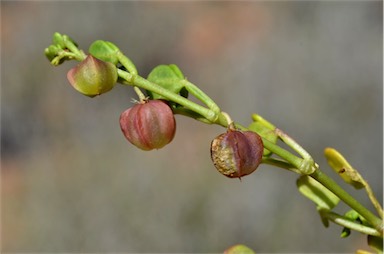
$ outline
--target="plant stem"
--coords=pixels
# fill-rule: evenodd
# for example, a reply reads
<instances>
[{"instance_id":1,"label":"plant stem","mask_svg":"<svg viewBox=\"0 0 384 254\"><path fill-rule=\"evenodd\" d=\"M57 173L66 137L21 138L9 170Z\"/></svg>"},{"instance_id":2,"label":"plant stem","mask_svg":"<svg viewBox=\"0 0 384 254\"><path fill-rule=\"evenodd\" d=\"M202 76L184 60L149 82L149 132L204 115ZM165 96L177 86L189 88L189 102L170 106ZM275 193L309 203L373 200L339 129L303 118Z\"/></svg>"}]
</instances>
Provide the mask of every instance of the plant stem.
<instances>
[{"instance_id":1,"label":"plant stem","mask_svg":"<svg viewBox=\"0 0 384 254\"><path fill-rule=\"evenodd\" d=\"M146 100L146 97L140 89L136 86L132 87L134 88L134 90L138 96L139 97L139 101L142 102Z\"/></svg>"},{"instance_id":2,"label":"plant stem","mask_svg":"<svg viewBox=\"0 0 384 254\"><path fill-rule=\"evenodd\" d=\"M303 159L307 159L311 158L311 155L303 148L292 138L284 132L278 128L275 128L275 132L281 140L285 143L300 155Z\"/></svg>"},{"instance_id":3,"label":"plant stem","mask_svg":"<svg viewBox=\"0 0 384 254\"><path fill-rule=\"evenodd\" d=\"M319 212L322 214L322 217L326 218L331 221L337 224L362 233L369 235L381 237L383 235L378 231L376 229L359 224L335 213L328 210L324 210Z\"/></svg>"},{"instance_id":4,"label":"plant stem","mask_svg":"<svg viewBox=\"0 0 384 254\"><path fill-rule=\"evenodd\" d=\"M365 184L365 188L368 196L376 210L380 217L383 219L383 209L378 201L375 196L369 184L364 180Z\"/></svg>"},{"instance_id":5,"label":"plant stem","mask_svg":"<svg viewBox=\"0 0 384 254\"><path fill-rule=\"evenodd\" d=\"M210 109L218 114L220 113L220 109L216 103L206 94L199 88L197 86L185 79L184 79L179 82L187 89L188 93L189 92L194 96L201 101Z\"/></svg>"},{"instance_id":6,"label":"plant stem","mask_svg":"<svg viewBox=\"0 0 384 254\"><path fill-rule=\"evenodd\" d=\"M267 157L263 157L262 159L262 163L265 164L271 165L276 167L284 169L295 172L295 173L300 174L302 173L292 165L289 163L285 161L280 160L275 158Z\"/></svg>"},{"instance_id":7,"label":"plant stem","mask_svg":"<svg viewBox=\"0 0 384 254\"><path fill-rule=\"evenodd\" d=\"M212 123L218 124L227 128L228 124L227 117L221 112L218 114L215 112L191 101L179 95L169 91L156 84L149 81L137 75L132 75L122 70L118 70L119 76L127 81L131 85L145 89L161 95L172 101L177 103L190 110L204 117ZM381 219L377 217L357 201L345 191L335 182L330 178L319 170L317 169L310 176L312 177L322 184L336 195L348 205L360 214L369 222L382 234L383 227ZM304 160L294 155L286 150L267 140L262 137L265 148L289 162L294 168L301 169ZM299 150L302 155L304 150L299 146L295 146L295 150ZM288 144L292 140L288 138ZM247 128L241 126L242 130ZM286 141L287 136L283 135ZM304 152L305 157L307 157L306 152ZM241 125L235 125L238 127Z\"/></svg>"},{"instance_id":8,"label":"plant stem","mask_svg":"<svg viewBox=\"0 0 384 254\"><path fill-rule=\"evenodd\" d=\"M383 235L383 221L366 208L355 199L348 193L337 184L334 180L329 177L324 173L318 169L314 172L310 176L316 180L324 186L331 191L353 209L366 219L376 230L380 232L381 236Z\"/></svg>"},{"instance_id":9,"label":"plant stem","mask_svg":"<svg viewBox=\"0 0 384 254\"><path fill-rule=\"evenodd\" d=\"M120 51L118 51L117 54L116 54L119 61L127 70L130 74L135 75L139 74L135 66L131 60Z\"/></svg>"},{"instance_id":10,"label":"plant stem","mask_svg":"<svg viewBox=\"0 0 384 254\"><path fill-rule=\"evenodd\" d=\"M228 127L228 123L227 118L223 113L219 112L219 114L213 111L191 101L179 95L169 91L156 84L149 81L143 78L138 75L132 75L129 73L122 70L118 69L118 75L122 78L128 82L123 84L127 84L135 86L154 92L161 95L172 101L177 103L190 110L206 118L210 123L214 123L220 125L224 127ZM290 163L296 168L301 169L304 160L296 156L284 149L273 143L269 141L262 137L264 147L282 158L286 160ZM239 129L247 130L246 128L240 125L236 124Z\"/></svg>"},{"instance_id":11,"label":"plant stem","mask_svg":"<svg viewBox=\"0 0 384 254\"><path fill-rule=\"evenodd\" d=\"M125 79L128 83L130 85L136 86L153 92L161 95L172 101L177 103L203 116L209 120L213 122L217 121L218 117L213 111L191 101L179 95L169 91L160 86L145 79L138 75L132 75L129 73L118 69L118 74L121 78Z\"/></svg>"}]
</instances>

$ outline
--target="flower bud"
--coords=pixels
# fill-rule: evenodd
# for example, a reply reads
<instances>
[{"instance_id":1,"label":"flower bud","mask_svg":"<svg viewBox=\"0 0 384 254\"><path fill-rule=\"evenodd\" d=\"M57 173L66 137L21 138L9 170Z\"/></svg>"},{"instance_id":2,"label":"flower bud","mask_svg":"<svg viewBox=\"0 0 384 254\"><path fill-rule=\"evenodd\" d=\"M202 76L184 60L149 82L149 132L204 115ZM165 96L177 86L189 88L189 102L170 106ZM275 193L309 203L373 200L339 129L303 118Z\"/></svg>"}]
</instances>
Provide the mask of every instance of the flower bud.
<instances>
[{"instance_id":1,"label":"flower bud","mask_svg":"<svg viewBox=\"0 0 384 254\"><path fill-rule=\"evenodd\" d=\"M116 66L111 63L100 60L96 58L89 54L80 64L73 68L67 73L67 77L70 83L76 90L85 95L91 97L102 94L107 92L113 88L118 78Z\"/></svg>"},{"instance_id":2,"label":"flower bud","mask_svg":"<svg viewBox=\"0 0 384 254\"><path fill-rule=\"evenodd\" d=\"M261 137L257 133L250 131L245 131L245 132L229 129L227 132L220 135L213 140L211 144L211 157L215 166L220 173L231 178L241 177L250 174L256 170L261 161L263 153L263 145Z\"/></svg>"},{"instance_id":3,"label":"flower bud","mask_svg":"<svg viewBox=\"0 0 384 254\"><path fill-rule=\"evenodd\" d=\"M130 143L143 150L159 149L171 142L175 134L176 125L173 113L167 103L161 100L150 100L150 101L137 104L123 112L120 117L120 126L124 135Z\"/></svg>"}]
</instances>

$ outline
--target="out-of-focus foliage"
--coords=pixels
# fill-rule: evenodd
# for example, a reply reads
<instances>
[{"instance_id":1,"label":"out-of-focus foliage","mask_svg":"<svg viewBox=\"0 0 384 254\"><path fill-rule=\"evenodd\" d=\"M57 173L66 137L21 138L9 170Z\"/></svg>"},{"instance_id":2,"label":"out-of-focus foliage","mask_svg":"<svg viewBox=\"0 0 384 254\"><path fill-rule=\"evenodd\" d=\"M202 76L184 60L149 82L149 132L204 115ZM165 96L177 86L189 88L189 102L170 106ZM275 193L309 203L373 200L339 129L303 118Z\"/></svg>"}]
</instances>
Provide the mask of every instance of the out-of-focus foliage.
<instances>
[{"instance_id":1,"label":"out-of-focus foliage","mask_svg":"<svg viewBox=\"0 0 384 254\"><path fill-rule=\"evenodd\" d=\"M76 63L65 63L59 67L50 66L44 55L44 48L50 43L52 34L57 31L72 36L84 51L97 39L112 41L136 63L140 75L146 77L156 65L175 63L183 70L183 74L215 99L221 108L246 126L251 122L251 113L258 113L294 138L310 152L324 170L328 167L322 152L326 146L336 147L358 169L377 194L382 193L382 1L355 2L310 1L288 2L133 2L128 1L96 2L24 2L1 1L1 128L2 224L1 233L2 252L217 252L241 242L256 252L349 252L366 246L364 237L354 233L347 239L339 239L340 228L335 226L325 229L311 203L297 192L294 174L263 165L252 175L241 181L224 177L216 172L209 155L210 141L224 129L177 116L177 132L173 143L158 151L143 152L128 144L121 132L118 121L120 113L131 106L131 98L136 98L132 90L117 86L110 92L94 99L86 98L71 88L65 75ZM361 193L361 200L367 198Z\"/></svg>"}]
</instances>

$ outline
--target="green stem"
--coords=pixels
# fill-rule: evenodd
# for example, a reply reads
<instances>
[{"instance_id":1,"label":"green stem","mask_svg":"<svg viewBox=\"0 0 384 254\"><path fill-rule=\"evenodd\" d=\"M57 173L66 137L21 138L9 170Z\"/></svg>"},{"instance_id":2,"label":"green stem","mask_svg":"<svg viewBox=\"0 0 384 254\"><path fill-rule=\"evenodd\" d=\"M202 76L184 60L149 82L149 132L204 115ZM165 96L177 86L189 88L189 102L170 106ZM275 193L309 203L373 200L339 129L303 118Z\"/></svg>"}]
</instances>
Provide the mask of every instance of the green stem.
<instances>
[{"instance_id":1,"label":"green stem","mask_svg":"<svg viewBox=\"0 0 384 254\"><path fill-rule=\"evenodd\" d=\"M191 110L187 109L183 107L174 107L176 108L172 108L173 113L175 114L179 114L202 122L207 124L211 124L213 123L209 121L204 117Z\"/></svg>"},{"instance_id":2,"label":"green stem","mask_svg":"<svg viewBox=\"0 0 384 254\"><path fill-rule=\"evenodd\" d=\"M142 102L146 100L147 99L145 95L143 93L138 87L134 86L134 88L133 86L134 90L138 96L139 97L139 101Z\"/></svg>"},{"instance_id":3,"label":"green stem","mask_svg":"<svg viewBox=\"0 0 384 254\"><path fill-rule=\"evenodd\" d=\"M85 53L81 50L79 50L77 46L72 42L68 36L64 35L63 34L63 38L65 46L65 47L69 49L69 51L77 55L80 60L80 61L84 59L86 57Z\"/></svg>"},{"instance_id":4,"label":"green stem","mask_svg":"<svg viewBox=\"0 0 384 254\"><path fill-rule=\"evenodd\" d=\"M147 80L143 78L138 75L133 75L127 72L118 69L118 74L121 78L125 79L128 83L130 85L136 86L153 92L161 95L165 97L171 101L175 102L203 116L209 120L209 121L213 122L217 121L218 117L213 111L191 101L179 95L169 91L158 85Z\"/></svg>"},{"instance_id":5,"label":"green stem","mask_svg":"<svg viewBox=\"0 0 384 254\"><path fill-rule=\"evenodd\" d=\"M284 132L278 128L275 128L275 132L281 140L285 143L300 155L303 159L307 159L311 158L311 155L301 146L292 138Z\"/></svg>"},{"instance_id":6,"label":"green stem","mask_svg":"<svg viewBox=\"0 0 384 254\"><path fill-rule=\"evenodd\" d=\"M281 130L277 128L275 128L275 132L282 141L290 147L302 157L303 159L301 164L298 168L301 172L303 174L308 175L314 172L318 167L315 163L310 154L292 138L284 132Z\"/></svg>"},{"instance_id":7,"label":"green stem","mask_svg":"<svg viewBox=\"0 0 384 254\"><path fill-rule=\"evenodd\" d=\"M133 62L120 51L116 54L119 61L127 70L130 74L135 75L139 74L138 73L138 72L135 65L134 66Z\"/></svg>"},{"instance_id":8,"label":"green stem","mask_svg":"<svg viewBox=\"0 0 384 254\"><path fill-rule=\"evenodd\" d=\"M365 188L368 196L380 217L383 219L383 209L380 204L376 198L376 197L373 192L369 184L364 180L363 180L365 183Z\"/></svg>"},{"instance_id":9,"label":"green stem","mask_svg":"<svg viewBox=\"0 0 384 254\"><path fill-rule=\"evenodd\" d=\"M314 172L310 176L316 180L324 186L331 191L348 205L362 216L378 231L383 235L383 221L366 208L343 189L332 179L324 173L318 169Z\"/></svg>"},{"instance_id":10,"label":"green stem","mask_svg":"<svg viewBox=\"0 0 384 254\"><path fill-rule=\"evenodd\" d=\"M266 164L280 168L295 172L296 173L300 174L302 173L291 164L285 161L280 160L275 158L269 157L263 157L262 159L262 163L265 164Z\"/></svg>"},{"instance_id":11,"label":"green stem","mask_svg":"<svg viewBox=\"0 0 384 254\"><path fill-rule=\"evenodd\" d=\"M204 103L207 107L218 114L220 113L220 109L216 103L206 94L200 89L197 86L185 79L184 79L179 82L187 89L188 93L189 92L199 100Z\"/></svg>"},{"instance_id":12,"label":"green stem","mask_svg":"<svg viewBox=\"0 0 384 254\"><path fill-rule=\"evenodd\" d=\"M169 91L137 75L132 75L122 70L118 70L119 76L126 80L131 85L145 89L161 95L172 101L177 103L194 112L204 117L213 123L216 123L225 127L229 126L227 119L222 113L218 114L210 109L208 109L189 100L179 95ZM340 187L331 179L319 170L314 170L316 171L310 175L315 179L321 183L335 194L347 204L354 209L365 218L380 232L382 232L382 221L374 215L351 196ZM263 138L263 141L265 148L289 162L294 168L301 169L304 160L296 156L273 143ZM299 150L302 155L307 156L301 147L297 147L295 141L293 145L296 149L293 150ZM285 134L284 139L292 146L291 138L290 140Z\"/></svg>"},{"instance_id":13,"label":"green stem","mask_svg":"<svg viewBox=\"0 0 384 254\"><path fill-rule=\"evenodd\" d=\"M381 237L383 235L379 231L373 228L365 226L361 224L357 223L335 213L328 210L320 211L321 215L322 213L322 217L326 218L331 221L337 224L350 229L369 235Z\"/></svg>"},{"instance_id":14,"label":"green stem","mask_svg":"<svg viewBox=\"0 0 384 254\"><path fill-rule=\"evenodd\" d=\"M271 123L265 119L261 116L257 114L252 114L252 120L256 122L259 122L267 128L271 130L274 130L276 127Z\"/></svg>"}]
</instances>

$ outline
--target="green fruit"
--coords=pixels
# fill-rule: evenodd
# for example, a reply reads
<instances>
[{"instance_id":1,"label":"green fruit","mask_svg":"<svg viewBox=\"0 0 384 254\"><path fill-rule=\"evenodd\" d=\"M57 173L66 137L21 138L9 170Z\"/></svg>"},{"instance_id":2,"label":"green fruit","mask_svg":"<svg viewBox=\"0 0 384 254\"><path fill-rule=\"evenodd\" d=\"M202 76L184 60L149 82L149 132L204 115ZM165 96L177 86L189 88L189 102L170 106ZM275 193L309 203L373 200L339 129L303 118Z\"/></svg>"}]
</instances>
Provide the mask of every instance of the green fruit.
<instances>
[{"instance_id":1,"label":"green fruit","mask_svg":"<svg viewBox=\"0 0 384 254\"><path fill-rule=\"evenodd\" d=\"M100 95L109 91L113 88L118 78L116 66L111 63L100 60L96 58L89 54L82 62L75 67L68 71L67 78L72 86L78 91L83 94L90 97L94 97Z\"/></svg>"}]
</instances>

